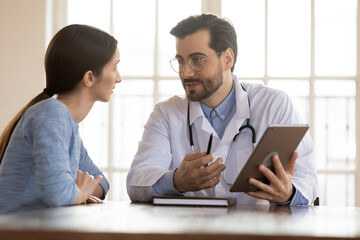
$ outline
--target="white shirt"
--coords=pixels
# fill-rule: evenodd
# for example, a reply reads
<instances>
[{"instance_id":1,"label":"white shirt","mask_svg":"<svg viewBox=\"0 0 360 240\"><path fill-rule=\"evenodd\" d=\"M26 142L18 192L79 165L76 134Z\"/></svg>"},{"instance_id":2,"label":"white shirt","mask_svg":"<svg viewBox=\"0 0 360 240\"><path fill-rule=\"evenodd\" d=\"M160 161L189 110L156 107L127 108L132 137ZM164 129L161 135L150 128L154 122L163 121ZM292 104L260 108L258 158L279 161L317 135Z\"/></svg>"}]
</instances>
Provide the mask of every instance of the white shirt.
<instances>
[{"instance_id":1,"label":"white shirt","mask_svg":"<svg viewBox=\"0 0 360 240\"><path fill-rule=\"evenodd\" d=\"M178 167L186 154L191 153L187 120L188 100L175 96L166 101L158 103L155 107L145 127L142 139L139 144L139 148L127 177L127 190L131 200L144 202L152 200L152 196L156 195L152 187L164 174ZM199 102L190 102L190 124L192 124L195 151L206 151L209 135L213 132L212 152L226 160L233 138L246 119L250 117L250 122L255 129L258 141L269 124L298 124L302 123L288 96L282 92L262 85L242 83L247 92L242 89L238 80L233 75L236 97L236 112L226 128L222 139L220 139L204 115ZM317 178L315 170L315 162L313 158L313 148L311 136L307 133L297 149L299 156L296 162L292 183L296 189L294 199L301 199L291 203L292 205L311 204L317 196ZM233 182L252 152L251 133L249 129L244 129L238 138L237 142L225 169L227 182ZM237 204L268 204L268 201L257 199L243 193L233 193L229 191L231 185L221 179L220 183L213 188L194 192L186 192L185 195L192 196L221 197L237 197ZM249 105L250 100L251 112L251 117Z\"/></svg>"}]
</instances>

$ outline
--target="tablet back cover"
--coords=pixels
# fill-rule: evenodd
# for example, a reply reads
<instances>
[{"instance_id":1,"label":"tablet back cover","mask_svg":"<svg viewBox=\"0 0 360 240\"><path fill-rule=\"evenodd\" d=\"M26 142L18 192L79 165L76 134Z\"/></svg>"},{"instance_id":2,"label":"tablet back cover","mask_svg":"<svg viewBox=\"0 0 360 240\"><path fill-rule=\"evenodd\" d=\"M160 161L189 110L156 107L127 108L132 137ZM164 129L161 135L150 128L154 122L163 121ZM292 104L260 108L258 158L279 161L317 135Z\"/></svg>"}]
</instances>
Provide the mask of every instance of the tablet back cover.
<instances>
[{"instance_id":1,"label":"tablet back cover","mask_svg":"<svg viewBox=\"0 0 360 240\"><path fill-rule=\"evenodd\" d=\"M306 133L309 127L308 125L270 125L264 133L241 171L230 189L230 192L248 192L257 191L258 189L248 183L249 178L252 177L267 184L268 181L263 174L258 171L258 166L262 163L273 171L274 171L271 158L275 152L278 153L281 163L285 167L299 144Z\"/></svg>"}]
</instances>

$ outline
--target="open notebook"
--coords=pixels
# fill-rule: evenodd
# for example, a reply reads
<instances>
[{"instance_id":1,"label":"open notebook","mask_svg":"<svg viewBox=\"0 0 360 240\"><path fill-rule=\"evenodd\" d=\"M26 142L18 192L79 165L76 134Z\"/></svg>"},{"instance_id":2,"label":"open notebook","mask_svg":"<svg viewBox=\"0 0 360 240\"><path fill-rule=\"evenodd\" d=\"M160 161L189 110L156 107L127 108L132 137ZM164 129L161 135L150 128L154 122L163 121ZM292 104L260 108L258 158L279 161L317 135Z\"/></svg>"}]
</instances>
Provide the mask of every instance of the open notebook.
<instances>
[{"instance_id":1,"label":"open notebook","mask_svg":"<svg viewBox=\"0 0 360 240\"><path fill-rule=\"evenodd\" d=\"M182 206L180 205L187 206L203 206L222 207L228 207L232 206L236 204L236 198L214 198L198 197L176 196L154 196L153 199L153 204L155 205Z\"/></svg>"}]
</instances>

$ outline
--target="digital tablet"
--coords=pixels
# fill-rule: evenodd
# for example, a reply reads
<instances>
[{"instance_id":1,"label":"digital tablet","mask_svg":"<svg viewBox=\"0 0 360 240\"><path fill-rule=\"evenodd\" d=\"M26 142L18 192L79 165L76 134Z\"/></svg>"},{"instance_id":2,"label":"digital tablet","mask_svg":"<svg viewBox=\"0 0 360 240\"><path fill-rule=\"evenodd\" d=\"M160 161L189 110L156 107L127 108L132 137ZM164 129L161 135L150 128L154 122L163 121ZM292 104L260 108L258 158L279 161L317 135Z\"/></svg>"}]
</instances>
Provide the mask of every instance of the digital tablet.
<instances>
[{"instance_id":1,"label":"digital tablet","mask_svg":"<svg viewBox=\"0 0 360 240\"><path fill-rule=\"evenodd\" d=\"M309 125L269 125L262 136L243 168L230 188L230 192L251 192L259 190L254 186L249 184L248 181L251 177L268 184L269 183L265 176L258 170L258 165L263 164L274 172L274 167L272 163L272 155L277 154L283 166L285 167L309 128Z\"/></svg>"}]
</instances>

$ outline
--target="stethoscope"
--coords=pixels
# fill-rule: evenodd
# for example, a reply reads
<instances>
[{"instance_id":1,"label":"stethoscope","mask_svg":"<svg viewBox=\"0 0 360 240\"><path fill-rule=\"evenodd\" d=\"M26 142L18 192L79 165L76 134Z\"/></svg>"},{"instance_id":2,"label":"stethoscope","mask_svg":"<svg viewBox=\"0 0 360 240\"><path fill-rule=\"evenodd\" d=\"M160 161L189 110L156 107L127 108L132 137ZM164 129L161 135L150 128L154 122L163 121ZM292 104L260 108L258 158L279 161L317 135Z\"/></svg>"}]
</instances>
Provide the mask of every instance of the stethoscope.
<instances>
[{"instance_id":1,"label":"stethoscope","mask_svg":"<svg viewBox=\"0 0 360 240\"><path fill-rule=\"evenodd\" d=\"M252 134L252 147L254 151L256 140L256 134L255 130L251 124L250 123L250 117L246 119L246 124L241 126L238 131L233 138L231 146L229 152L227 156L224 164L226 165L228 161L229 160L234 147L236 143L238 137L244 129L249 128ZM192 130L192 124L190 124L190 101L188 102L187 115L187 119L189 135L189 140L191 149L193 152L195 151L194 146ZM241 85L242 89L246 92L245 88ZM249 108L250 110L250 101L248 98Z\"/></svg>"}]
</instances>

